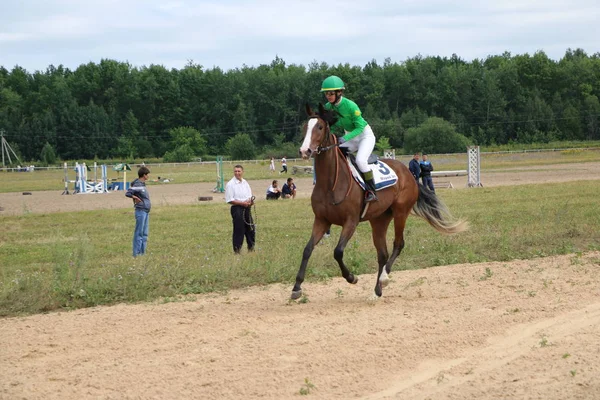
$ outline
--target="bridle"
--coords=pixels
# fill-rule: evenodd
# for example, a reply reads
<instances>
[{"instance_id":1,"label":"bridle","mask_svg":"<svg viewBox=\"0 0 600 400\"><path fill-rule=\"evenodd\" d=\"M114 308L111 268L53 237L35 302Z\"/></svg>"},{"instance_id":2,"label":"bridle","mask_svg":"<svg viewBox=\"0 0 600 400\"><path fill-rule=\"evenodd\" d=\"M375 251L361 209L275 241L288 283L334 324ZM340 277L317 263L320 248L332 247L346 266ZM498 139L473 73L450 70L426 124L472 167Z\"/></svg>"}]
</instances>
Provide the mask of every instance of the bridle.
<instances>
[{"instance_id":1,"label":"bridle","mask_svg":"<svg viewBox=\"0 0 600 400\"><path fill-rule=\"evenodd\" d=\"M335 157L336 166L335 169L335 177L333 186L330 190L332 193L332 199L338 182L339 172L339 168L340 158L343 156L341 151L339 148L339 144L336 136L331 134L329 123L322 118L318 115L314 115L309 118L318 118L322 120L325 124L326 132L324 136L316 150L316 154L320 154L335 148L339 153ZM350 177L349 181L348 188L344 197L341 201L337 202L333 198L332 205L338 205L342 203L348 196L352 188L352 174L349 168L346 163L346 166ZM327 146L323 145L328 142L331 137L333 137L334 143Z\"/></svg>"},{"instance_id":2,"label":"bridle","mask_svg":"<svg viewBox=\"0 0 600 400\"><path fill-rule=\"evenodd\" d=\"M329 123L323 119L323 118L316 114L313 115L308 118L310 119L314 119L312 118L321 119L324 123L326 128L326 132L320 143L317 147L316 152L316 154L320 154L338 146L337 139L334 135L332 135L330 130ZM334 143L328 146L323 146L323 144L327 142L331 136L334 138Z\"/></svg>"}]
</instances>

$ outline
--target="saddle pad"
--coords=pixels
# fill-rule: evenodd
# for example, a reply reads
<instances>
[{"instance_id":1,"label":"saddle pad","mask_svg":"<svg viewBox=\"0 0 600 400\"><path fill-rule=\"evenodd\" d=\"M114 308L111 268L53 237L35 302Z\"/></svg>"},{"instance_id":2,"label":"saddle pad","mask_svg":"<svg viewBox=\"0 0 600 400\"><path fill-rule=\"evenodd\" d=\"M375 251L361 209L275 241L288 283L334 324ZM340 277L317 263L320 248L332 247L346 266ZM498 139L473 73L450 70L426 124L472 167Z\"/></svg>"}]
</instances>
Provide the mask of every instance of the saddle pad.
<instances>
[{"instance_id":1,"label":"saddle pad","mask_svg":"<svg viewBox=\"0 0 600 400\"><path fill-rule=\"evenodd\" d=\"M377 191L381 190L393 185L397 182L398 178L395 172L386 164L379 160L374 164L369 164L370 169L373 171L374 182ZM351 159L347 159L348 166L352 172L353 177L362 188L365 189L365 184L362 175L356 168L350 160Z\"/></svg>"}]
</instances>

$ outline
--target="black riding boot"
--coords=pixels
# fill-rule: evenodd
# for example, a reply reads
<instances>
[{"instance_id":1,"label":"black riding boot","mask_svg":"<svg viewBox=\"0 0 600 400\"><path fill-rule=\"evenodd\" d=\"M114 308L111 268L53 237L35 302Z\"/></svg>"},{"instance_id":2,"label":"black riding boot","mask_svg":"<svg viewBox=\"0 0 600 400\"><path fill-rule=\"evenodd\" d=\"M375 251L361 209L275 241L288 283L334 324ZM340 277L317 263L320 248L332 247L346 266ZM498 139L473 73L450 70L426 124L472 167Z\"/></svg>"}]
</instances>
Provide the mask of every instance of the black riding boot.
<instances>
[{"instance_id":1,"label":"black riding boot","mask_svg":"<svg viewBox=\"0 0 600 400\"><path fill-rule=\"evenodd\" d=\"M378 199L376 195L376 190L374 181L373 177L373 173L374 172L371 171L364 173L365 183L367 187L365 191L365 201L368 202L377 201Z\"/></svg>"}]
</instances>

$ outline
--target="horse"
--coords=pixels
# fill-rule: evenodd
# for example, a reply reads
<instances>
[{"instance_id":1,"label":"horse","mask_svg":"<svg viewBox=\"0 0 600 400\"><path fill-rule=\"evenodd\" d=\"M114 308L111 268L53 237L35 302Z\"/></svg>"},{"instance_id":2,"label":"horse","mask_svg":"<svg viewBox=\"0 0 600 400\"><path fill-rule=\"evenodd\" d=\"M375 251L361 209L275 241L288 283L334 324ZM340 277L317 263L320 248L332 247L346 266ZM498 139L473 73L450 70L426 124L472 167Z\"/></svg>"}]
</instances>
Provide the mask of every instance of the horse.
<instances>
[{"instance_id":1,"label":"horse","mask_svg":"<svg viewBox=\"0 0 600 400\"><path fill-rule=\"evenodd\" d=\"M382 159L384 166L394 171L398 178L395 184L377 192L378 201L364 204L364 190L353 177L344 155L338 145L336 136L331 132L330 127L338 119L334 111L324 109L323 105L319 104L318 113L313 112L307 103L306 110L308 118L302 129L304 138L299 151L301 158L308 159L313 155L316 179L311 198L314 219L311 236L303 251L302 259L292 292L291 299L296 300L302 296L302 286L307 265L314 248L333 224L341 226L342 230L333 254L346 281L351 284L357 284L358 278L349 271L343 260L344 250L360 222L369 220L372 230L372 239L377 252L378 270L374 292L368 300L378 300L382 295L382 289L389 284L389 276L393 264L405 246L404 233L406 221L411 212L424 219L435 229L444 234L455 234L468 229L468 222L453 217L443 202L432 192L418 183L405 165L399 161L392 159ZM394 222L394 237L392 253L388 254L387 241L387 231L392 218Z\"/></svg>"}]
</instances>

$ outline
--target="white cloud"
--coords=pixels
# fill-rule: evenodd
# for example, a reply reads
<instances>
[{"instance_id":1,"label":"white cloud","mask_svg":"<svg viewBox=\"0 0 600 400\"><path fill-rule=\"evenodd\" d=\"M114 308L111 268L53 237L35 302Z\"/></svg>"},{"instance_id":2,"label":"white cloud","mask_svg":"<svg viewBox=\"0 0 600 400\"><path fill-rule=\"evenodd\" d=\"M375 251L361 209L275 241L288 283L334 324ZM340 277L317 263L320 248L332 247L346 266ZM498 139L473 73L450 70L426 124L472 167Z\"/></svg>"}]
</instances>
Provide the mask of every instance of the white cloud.
<instances>
[{"instance_id":1,"label":"white cloud","mask_svg":"<svg viewBox=\"0 0 600 400\"><path fill-rule=\"evenodd\" d=\"M402 61L417 54L448 56L454 53L465 59L482 58L507 51L513 54L543 50L552 58L560 58L568 47L581 47L591 53L598 51L599 35L596 22L600 17L597 1L583 0L511 0L480 2L470 1L425 0L317 1L235 0L203 1L181 0L45 0L26 0L4 4L0 19L0 63L7 67L19 64L30 70L43 69L50 64L63 64L73 69L80 64L105 58L128 60L135 65L162 64L168 67L182 68L189 59L210 67L217 66L225 69L269 63L277 54L287 62L307 65L313 61L335 64L347 62L361 66L373 59L381 61L388 57L395 61Z\"/></svg>"}]
</instances>

